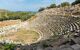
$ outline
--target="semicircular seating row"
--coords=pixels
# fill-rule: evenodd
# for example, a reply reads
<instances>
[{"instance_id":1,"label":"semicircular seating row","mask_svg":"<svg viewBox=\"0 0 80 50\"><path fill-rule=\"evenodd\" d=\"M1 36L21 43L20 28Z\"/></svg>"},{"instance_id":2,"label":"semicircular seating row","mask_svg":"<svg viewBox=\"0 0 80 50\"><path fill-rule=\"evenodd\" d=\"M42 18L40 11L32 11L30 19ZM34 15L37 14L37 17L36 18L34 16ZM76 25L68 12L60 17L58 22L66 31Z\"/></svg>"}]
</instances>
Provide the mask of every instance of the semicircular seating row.
<instances>
[{"instance_id":1,"label":"semicircular seating row","mask_svg":"<svg viewBox=\"0 0 80 50\"><path fill-rule=\"evenodd\" d=\"M22 26L20 24L16 24L16 25L7 26L0 28L0 34L4 34L9 31L12 30L16 30L17 32L17 28L18 29Z\"/></svg>"},{"instance_id":2,"label":"semicircular seating row","mask_svg":"<svg viewBox=\"0 0 80 50\"><path fill-rule=\"evenodd\" d=\"M80 18L74 17L69 17L57 16L53 16L43 17L45 16L41 17L41 16L37 18L33 21L32 20L32 24L31 25L37 30L39 30L43 35L43 39L49 38L50 36L57 35L63 35L67 33L68 34L70 32L75 33L79 33L80 31ZM34 25L35 26L33 26L33 25Z\"/></svg>"}]
</instances>

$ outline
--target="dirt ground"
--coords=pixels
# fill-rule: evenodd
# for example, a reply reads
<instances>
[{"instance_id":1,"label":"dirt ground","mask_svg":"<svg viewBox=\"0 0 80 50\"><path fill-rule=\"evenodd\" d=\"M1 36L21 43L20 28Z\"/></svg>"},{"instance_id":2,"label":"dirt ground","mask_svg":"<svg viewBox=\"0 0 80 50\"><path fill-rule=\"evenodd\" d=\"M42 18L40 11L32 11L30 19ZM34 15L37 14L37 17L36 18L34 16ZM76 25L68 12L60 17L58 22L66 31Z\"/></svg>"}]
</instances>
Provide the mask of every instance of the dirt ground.
<instances>
[{"instance_id":1,"label":"dirt ground","mask_svg":"<svg viewBox=\"0 0 80 50\"><path fill-rule=\"evenodd\" d=\"M39 37L39 34L37 32L29 30L21 29L19 31L11 34L10 32L10 34L2 35L1 36L1 40L2 38L8 40L6 39L14 41L15 42L20 42L28 44L26 43L32 43L36 41Z\"/></svg>"},{"instance_id":2,"label":"dirt ground","mask_svg":"<svg viewBox=\"0 0 80 50\"><path fill-rule=\"evenodd\" d=\"M0 27L2 27L12 25L17 24L21 22L20 20L9 20L5 21L0 21Z\"/></svg>"}]
</instances>

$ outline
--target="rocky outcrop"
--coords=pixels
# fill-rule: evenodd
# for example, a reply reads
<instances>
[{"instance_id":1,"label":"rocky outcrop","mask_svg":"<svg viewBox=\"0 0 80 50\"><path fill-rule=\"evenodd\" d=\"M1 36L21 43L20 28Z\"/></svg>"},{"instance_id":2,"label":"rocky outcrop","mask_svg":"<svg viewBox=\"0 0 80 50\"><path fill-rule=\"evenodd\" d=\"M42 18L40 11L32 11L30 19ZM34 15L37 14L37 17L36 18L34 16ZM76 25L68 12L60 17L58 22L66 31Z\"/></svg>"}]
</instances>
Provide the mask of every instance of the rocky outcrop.
<instances>
[{"instance_id":1,"label":"rocky outcrop","mask_svg":"<svg viewBox=\"0 0 80 50\"><path fill-rule=\"evenodd\" d=\"M57 8L46 9L43 11L36 14L39 16L45 16L56 15L60 15L69 16L73 16L77 15L78 16L79 15L80 17L80 4L76 4L78 5L70 6L69 6Z\"/></svg>"}]
</instances>

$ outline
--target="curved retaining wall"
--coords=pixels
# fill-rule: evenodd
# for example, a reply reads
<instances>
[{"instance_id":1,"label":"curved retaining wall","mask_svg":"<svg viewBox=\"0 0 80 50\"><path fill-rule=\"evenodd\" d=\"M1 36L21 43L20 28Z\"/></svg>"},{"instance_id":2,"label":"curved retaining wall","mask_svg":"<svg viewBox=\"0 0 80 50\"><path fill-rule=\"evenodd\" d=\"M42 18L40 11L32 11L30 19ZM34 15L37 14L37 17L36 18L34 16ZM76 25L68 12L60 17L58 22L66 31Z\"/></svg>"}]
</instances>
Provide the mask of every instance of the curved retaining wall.
<instances>
[{"instance_id":1,"label":"curved retaining wall","mask_svg":"<svg viewBox=\"0 0 80 50\"><path fill-rule=\"evenodd\" d=\"M0 28L0 34L2 34L6 33L11 30L16 30L20 28L21 26L21 24L17 24L15 25L7 26Z\"/></svg>"}]
</instances>

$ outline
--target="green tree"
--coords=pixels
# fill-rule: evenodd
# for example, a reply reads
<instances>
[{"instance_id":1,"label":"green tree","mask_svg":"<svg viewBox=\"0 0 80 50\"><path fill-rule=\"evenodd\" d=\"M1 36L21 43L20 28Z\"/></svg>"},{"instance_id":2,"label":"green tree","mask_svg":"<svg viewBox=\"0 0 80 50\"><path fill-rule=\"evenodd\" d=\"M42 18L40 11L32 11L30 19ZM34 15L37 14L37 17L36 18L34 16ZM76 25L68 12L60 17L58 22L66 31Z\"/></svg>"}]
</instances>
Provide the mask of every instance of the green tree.
<instances>
[{"instance_id":1,"label":"green tree","mask_svg":"<svg viewBox=\"0 0 80 50\"><path fill-rule=\"evenodd\" d=\"M60 6L62 7L69 6L71 4L68 2L63 2L63 4L62 2Z\"/></svg>"},{"instance_id":2,"label":"green tree","mask_svg":"<svg viewBox=\"0 0 80 50\"><path fill-rule=\"evenodd\" d=\"M72 4L72 5L79 4L80 2L80 0L75 0Z\"/></svg>"},{"instance_id":3,"label":"green tree","mask_svg":"<svg viewBox=\"0 0 80 50\"><path fill-rule=\"evenodd\" d=\"M61 5L56 6L59 8L60 6Z\"/></svg>"},{"instance_id":4,"label":"green tree","mask_svg":"<svg viewBox=\"0 0 80 50\"><path fill-rule=\"evenodd\" d=\"M55 8L56 6L56 4L52 4L48 7L46 8Z\"/></svg>"},{"instance_id":5,"label":"green tree","mask_svg":"<svg viewBox=\"0 0 80 50\"><path fill-rule=\"evenodd\" d=\"M44 10L46 8L41 8L38 10L39 12Z\"/></svg>"}]
</instances>

